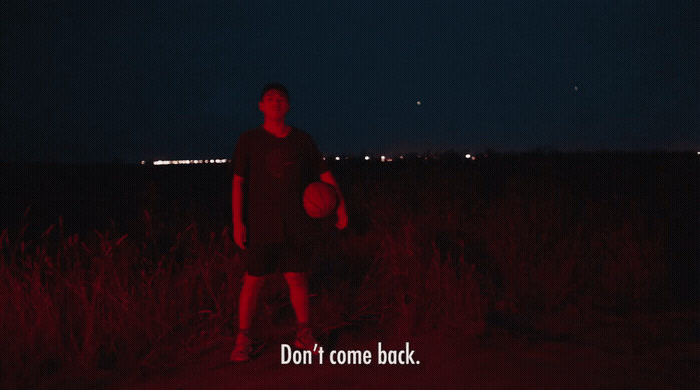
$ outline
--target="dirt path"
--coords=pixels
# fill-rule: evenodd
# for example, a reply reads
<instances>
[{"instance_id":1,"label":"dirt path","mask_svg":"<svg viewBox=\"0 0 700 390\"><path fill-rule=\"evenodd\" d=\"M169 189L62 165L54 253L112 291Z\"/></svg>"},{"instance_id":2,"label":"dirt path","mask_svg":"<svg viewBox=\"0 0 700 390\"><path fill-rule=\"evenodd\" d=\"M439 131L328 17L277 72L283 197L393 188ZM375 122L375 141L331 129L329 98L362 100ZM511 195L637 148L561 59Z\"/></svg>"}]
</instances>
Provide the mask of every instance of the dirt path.
<instances>
[{"instance_id":1,"label":"dirt path","mask_svg":"<svg viewBox=\"0 0 700 390\"><path fill-rule=\"evenodd\" d=\"M332 365L326 360L322 366L315 361L310 365L281 365L280 339L273 343L256 359L245 364L212 368L225 362L232 347L232 341L228 340L190 365L170 372L147 375L135 375L113 384L112 389L201 389L335 388L448 388L501 389L524 388L552 389L689 388L688 385L700 383L697 368L700 364L700 344L695 340L660 344L658 339L651 340L627 327L623 329L618 326L614 330L602 328L590 333L588 339L563 342L531 342L525 337L515 337L499 329L480 339L432 334L407 339L419 365L379 365L376 361L378 340L357 341L346 338L338 341L337 350L370 350L374 361L369 365ZM405 345L397 341L383 346L387 349L402 349Z\"/></svg>"}]
</instances>

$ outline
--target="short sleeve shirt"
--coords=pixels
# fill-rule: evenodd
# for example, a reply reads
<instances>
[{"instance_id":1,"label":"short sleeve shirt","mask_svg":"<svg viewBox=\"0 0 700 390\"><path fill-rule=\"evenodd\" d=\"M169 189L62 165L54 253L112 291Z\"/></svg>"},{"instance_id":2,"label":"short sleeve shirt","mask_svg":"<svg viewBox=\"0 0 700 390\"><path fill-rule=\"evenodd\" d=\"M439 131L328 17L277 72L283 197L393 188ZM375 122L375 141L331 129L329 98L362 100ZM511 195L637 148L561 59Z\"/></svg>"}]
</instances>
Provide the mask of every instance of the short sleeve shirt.
<instances>
[{"instance_id":1,"label":"short sleeve shirt","mask_svg":"<svg viewBox=\"0 0 700 390\"><path fill-rule=\"evenodd\" d=\"M247 228L247 241L252 244L274 243L287 241L304 242L310 240L318 228L317 221L309 217L304 211L302 197L304 190L309 183L320 180L320 175L328 170L327 164L311 137L302 130L292 128L286 137L277 137L259 127L243 133L239 138L234 151L234 174L244 178L244 222Z\"/></svg>"}]
</instances>

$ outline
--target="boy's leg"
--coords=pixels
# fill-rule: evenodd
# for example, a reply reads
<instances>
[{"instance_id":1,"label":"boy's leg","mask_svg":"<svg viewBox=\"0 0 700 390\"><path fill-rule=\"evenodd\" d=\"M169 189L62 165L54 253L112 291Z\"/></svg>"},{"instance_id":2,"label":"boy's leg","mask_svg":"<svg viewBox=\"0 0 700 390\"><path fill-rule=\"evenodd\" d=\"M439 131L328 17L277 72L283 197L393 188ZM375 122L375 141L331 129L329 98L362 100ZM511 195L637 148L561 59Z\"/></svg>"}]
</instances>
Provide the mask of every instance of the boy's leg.
<instances>
[{"instance_id":1,"label":"boy's leg","mask_svg":"<svg viewBox=\"0 0 700 390\"><path fill-rule=\"evenodd\" d=\"M296 315L298 325L296 339L294 343L296 348L310 350L317 354L319 345L312 335L310 324L310 311L308 281L306 272L309 268L312 251L312 245L286 243L281 261L281 266L284 277L289 287L290 300Z\"/></svg>"},{"instance_id":2,"label":"boy's leg","mask_svg":"<svg viewBox=\"0 0 700 390\"><path fill-rule=\"evenodd\" d=\"M253 276L246 273L244 277L243 284L239 300L239 332L236 339L236 344L230 356L231 362L243 362L249 360L253 352L253 340L250 333L250 330L257 303L257 300L265 280L265 276Z\"/></svg>"},{"instance_id":3,"label":"boy's leg","mask_svg":"<svg viewBox=\"0 0 700 390\"><path fill-rule=\"evenodd\" d=\"M312 253L312 248L311 244L292 243L291 241L284 244L281 252L280 267L284 277L289 287L290 300L296 315L299 326L308 326L310 319L309 294L307 272L310 267L310 261Z\"/></svg>"},{"instance_id":4,"label":"boy's leg","mask_svg":"<svg viewBox=\"0 0 700 390\"><path fill-rule=\"evenodd\" d=\"M305 273L297 272L285 272L284 276L289 286L290 298L291 302L296 314L298 325L296 339L294 343L295 348L309 350L317 355L321 346L313 336L309 321L310 321L309 308L309 297L307 277Z\"/></svg>"},{"instance_id":5,"label":"boy's leg","mask_svg":"<svg viewBox=\"0 0 700 390\"><path fill-rule=\"evenodd\" d=\"M244 266L245 273L243 279L243 283L239 298L239 329L246 330L250 329L255 312L260 291L264 285L265 277L274 271L273 267L275 258L274 253L269 245L249 245L246 249L241 252L241 260Z\"/></svg>"},{"instance_id":6,"label":"boy's leg","mask_svg":"<svg viewBox=\"0 0 700 390\"><path fill-rule=\"evenodd\" d=\"M306 274L301 272L285 272L284 277L289 287L290 300L293 307L299 324L308 326L310 317L308 283Z\"/></svg>"},{"instance_id":7,"label":"boy's leg","mask_svg":"<svg viewBox=\"0 0 700 390\"><path fill-rule=\"evenodd\" d=\"M257 304L258 297L265 281L265 276L254 276L247 273L244 276L243 284L239 299L239 329L248 331L250 329Z\"/></svg>"}]
</instances>

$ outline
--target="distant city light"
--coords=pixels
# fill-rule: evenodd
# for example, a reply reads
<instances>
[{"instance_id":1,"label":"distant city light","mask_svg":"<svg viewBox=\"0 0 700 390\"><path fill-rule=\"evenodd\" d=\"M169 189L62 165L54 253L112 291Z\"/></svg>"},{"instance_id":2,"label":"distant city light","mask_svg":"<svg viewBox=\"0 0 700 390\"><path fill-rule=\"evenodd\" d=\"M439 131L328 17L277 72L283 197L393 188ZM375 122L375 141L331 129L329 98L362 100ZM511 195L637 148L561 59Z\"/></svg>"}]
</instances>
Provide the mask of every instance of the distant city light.
<instances>
[{"instance_id":1,"label":"distant city light","mask_svg":"<svg viewBox=\"0 0 700 390\"><path fill-rule=\"evenodd\" d=\"M229 163L233 160L227 159L199 159L197 160L157 160L151 162L154 166L170 165L208 164L224 164ZM403 160L407 157L402 155L393 158L385 155L382 155L377 157L381 162L391 162L398 159ZM417 155L417 158L423 160L435 160L440 158L440 155L429 154L427 155ZM332 159L336 161L347 160L352 157L346 156L331 156L325 157L324 155L323 160ZM476 156L469 153L464 155L466 160L477 160ZM368 161L372 160L371 155L365 155L363 160ZM141 159L140 164L143 165L151 164L151 163ZM700 156L700 150L696 153Z\"/></svg>"},{"instance_id":2,"label":"distant city light","mask_svg":"<svg viewBox=\"0 0 700 390\"><path fill-rule=\"evenodd\" d=\"M162 165L177 165L200 164L221 164L230 162L230 159L208 159L206 160L159 160L153 161L153 165L159 166ZM145 164L145 161L142 161L142 164Z\"/></svg>"}]
</instances>

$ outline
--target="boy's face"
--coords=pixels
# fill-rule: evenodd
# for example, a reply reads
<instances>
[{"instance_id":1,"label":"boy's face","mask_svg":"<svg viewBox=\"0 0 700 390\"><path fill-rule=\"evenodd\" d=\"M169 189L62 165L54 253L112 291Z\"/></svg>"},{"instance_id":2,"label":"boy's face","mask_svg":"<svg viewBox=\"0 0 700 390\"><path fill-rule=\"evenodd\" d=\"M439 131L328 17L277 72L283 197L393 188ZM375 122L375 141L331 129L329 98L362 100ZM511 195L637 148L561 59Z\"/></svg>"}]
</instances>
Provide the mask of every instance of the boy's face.
<instances>
[{"instance_id":1,"label":"boy's face","mask_svg":"<svg viewBox=\"0 0 700 390\"><path fill-rule=\"evenodd\" d=\"M289 102L285 95L281 92L275 89L271 89L264 94L262 99L259 103L259 109L264 115L265 119L271 119L275 120L284 119L289 109Z\"/></svg>"}]
</instances>

